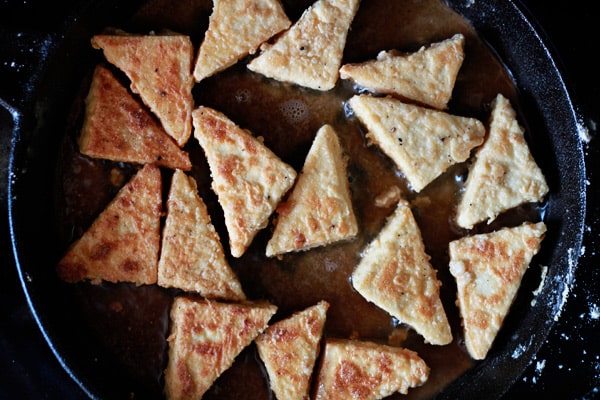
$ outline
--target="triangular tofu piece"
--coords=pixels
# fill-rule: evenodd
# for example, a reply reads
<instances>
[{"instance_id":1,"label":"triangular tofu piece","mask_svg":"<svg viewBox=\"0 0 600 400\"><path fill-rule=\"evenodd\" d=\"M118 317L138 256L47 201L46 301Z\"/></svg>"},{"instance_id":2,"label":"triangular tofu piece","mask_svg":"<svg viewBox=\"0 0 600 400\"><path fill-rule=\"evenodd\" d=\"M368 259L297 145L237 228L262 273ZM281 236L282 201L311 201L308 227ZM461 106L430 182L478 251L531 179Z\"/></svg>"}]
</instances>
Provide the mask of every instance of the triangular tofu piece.
<instances>
[{"instance_id":1,"label":"triangular tofu piece","mask_svg":"<svg viewBox=\"0 0 600 400\"><path fill-rule=\"evenodd\" d=\"M114 282L132 282L138 285L157 283L157 269L160 240L160 219L162 211L162 190L161 173L158 167L147 164L124 186L120 190L116 196L98 216L87 231L69 248L58 264L57 271L60 278L68 282L76 282L88 280L96 284L103 281Z\"/></svg>"},{"instance_id":2,"label":"triangular tofu piece","mask_svg":"<svg viewBox=\"0 0 600 400\"><path fill-rule=\"evenodd\" d=\"M81 153L90 157L130 163L147 164L151 163L169 168L191 169L191 164L188 153L183 151L146 109L144 105L140 104L115 77L110 70L102 66L97 66L94 73L89 92L86 98L86 112L79 141L79 148Z\"/></svg>"},{"instance_id":3,"label":"triangular tofu piece","mask_svg":"<svg viewBox=\"0 0 600 400\"><path fill-rule=\"evenodd\" d=\"M116 34L105 34L95 35L91 40L92 46L97 49L102 49L106 59L125 73L131 81L131 89L134 93L139 94L142 100L160 120L166 132L173 137L181 148L186 142L191 134L191 114L194 103L191 91L194 83L192 72L192 64L194 49L189 36L178 34L144 35L129 34L124 32Z\"/></svg>"},{"instance_id":4,"label":"triangular tofu piece","mask_svg":"<svg viewBox=\"0 0 600 400\"><path fill-rule=\"evenodd\" d=\"M194 71L194 79L198 82L233 65L242 58L250 54L254 54L260 45L278 33L288 28L292 24L278 0L213 0L213 11L209 20L209 25L199 50Z\"/></svg>"},{"instance_id":5,"label":"triangular tofu piece","mask_svg":"<svg viewBox=\"0 0 600 400\"><path fill-rule=\"evenodd\" d=\"M270 380L270 386L277 399L284 400L303 400L309 398L310 383L313 370L317 358L329 303L322 301L285 319L272 324L260 335L255 340L259 355L264 364Z\"/></svg>"},{"instance_id":6,"label":"triangular tofu piece","mask_svg":"<svg viewBox=\"0 0 600 400\"><path fill-rule=\"evenodd\" d=\"M465 185L465 189L457 210L456 221L459 226L469 229L476 224L487 220L489 224L501 213L524 203L541 201L549 190L545 177L533 158L524 136L524 130L518 123L515 112L507 98L500 94L495 99L492 105L492 111L488 138L475 155L475 160L470 169Z\"/></svg>"},{"instance_id":7,"label":"triangular tofu piece","mask_svg":"<svg viewBox=\"0 0 600 400\"><path fill-rule=\"evenodd\" d=\"M504 228L495 232L464 237L449 243L450 272L456 278L458 295L457 303L461 314L466 346L469 353L474 359L484 359L498 333L519 289L522 278L528 267L532 258L538 252L547 228L543 222L535 223L525 223L516 227Z\"/></svg>"},{"instance_id":8,"label":"triangular tofu piece","mask_svg":"<svg viewBox=\"0 0 600 400\"><path fill-rule=\"evenodd\" d=\"M190 292L196 292L205 298L237 301L246 299L236 275L227 262L218 234L213 226L204 201L198 194L195 180L180 170L176 170L173 175L167 203L167 215L163 232L162 247L158 267L158 282L160 286L177 288Z\"/></svg>"},{"instance_id":9,"label":"triangular tofu piece","mask_svg":"<svg viewBox=\"0 0 600 400\"><path fill-rule=\"evenodd\" d=\"M274 44L264 44L261 48L261 54L252 60L247 66L250 70L280 81L292 83L317 90L326 91L332 89L337 82L348 31L359 5L359 0L319 0L306 10L297 22L280 36Z\"/></svg>"},{"instance_id":10,"label":"triangular tofu piece","mask_svg":"<svg viewBox=\"0 0 600 400\"><path fill-rule=\"evenodd\" d=\"M268 303L245 303L239 304L214 302L183 297L175 297L170 313L171 325L169 338L168 362L164 376L166 397L170 399L201 399L203 395L223 372L230 368L238 354L252 342L267 326L270 319L276 311L277 307Z\"/></svg>"},{"instance_id":11,"label":"triangular tofu piece","mask_svg":"<svg viewBox=\"0 0 600 400\"><path fill-rule=\"evenodd\" d=\"M355 95L349 101L352 110L368 130L366 136L391 158L408 180L414 191L419 192L454 164L465 161L470 157L471 150L484 142L485 128L480 120L454 115L441 111L404 103L391 97L376 97L368 95Z\"/></svg>"},{"instance_id":12,"label":"triangular tofu piece","mask_svg":"<svg viewBox=\"0 0 600 400\"><path fill-rule=\"evenodd\" d=\"M430 369L422 358L415 352L408 349L365 341L329 338L325 341L321 363L317 377L315 400L344 400L348 399L363 400L373 400L385 398L397 392L406 395L409 389L423 385L428 380Z\"/></svg>"},{"instance_id":13,"label":"triangular tofu piece","mask_svg":"<svg viewBox=\"0 0 600 400\"><path fill-rule=\"evenodd\" d=\"M318 131L307 156L301 173L288 199L277 208L278 216L273 235L267 245L266 252L268 257L288 252L307 249L354 237L358 231L357 221L353 209L346 170L346 165L336 132L330 125L324 125Z\"/></svg>"},{"instance_id":14,"label":"triangular tofu piece","mask_svg":"<svg viewBox=\"0 0 600 400\"><path fill-rule=\"evenodd\" d=\"M450 38L427 46L421 47L417 52L409 54L402 54L392 51L383 51L379 53L376 60L370 60L363 63L347 64L342 66L340 70L340 78L345 79L350 79L361 86L377 93L394 95L442 110L447 109L447 104L451 97L455 82L464 58L464 35L457 34Z\"/></svg>"},{"instance_id":15,"label":"triangular tofu piece","mask_svg":"<svg viewBox=\"0 0 600 400\"><path fill-rule=\"evenodd\" d=\"M258 232L267 226L269 218L282 197L292 186L296 178L296 171L282 160L249 132L239 127L225 115L211 108L200 106L193 113L194 135L205 152L211 172L213 189L224 212L225 223L228 231L231 255L241 257Z\"/></svg>"},{"instance_id":16,"label":"triangular tofu piece","mask_svg":"<svg viewBox=\"0 0 600 400\"><path fill-rule=\"evenodd\" d=\"M429 343L436 345L446 345L452 341L452 334L440 297L441 282L436 278L436 271L429 262L430 256L426 253L421 234L408 203L402 199L394 212L378 235L368 244L358 265L352 275L352 285L365 298L390 314L401 322L413 327Z\"/></svg>"}]
</instances>

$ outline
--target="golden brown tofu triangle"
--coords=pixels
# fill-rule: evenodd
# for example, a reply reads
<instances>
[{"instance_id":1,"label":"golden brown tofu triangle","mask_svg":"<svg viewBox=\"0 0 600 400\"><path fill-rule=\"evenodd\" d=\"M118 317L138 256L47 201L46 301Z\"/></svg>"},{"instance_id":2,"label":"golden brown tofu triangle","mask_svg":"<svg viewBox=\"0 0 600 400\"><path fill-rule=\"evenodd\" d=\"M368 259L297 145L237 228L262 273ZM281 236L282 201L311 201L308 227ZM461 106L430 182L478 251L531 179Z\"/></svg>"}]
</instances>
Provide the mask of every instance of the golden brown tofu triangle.
<instances>
[{"instance_id":1,"label":"golden brown tofu triangle","mask_svg":"<svg viewBox=\"0 0 600 400\"><path fill-rule=\"evenodd\" d=\"M315 400L344 400L348 399L367 400L374 400L381 399L396 393L407 394L409 389L423 385L428 380L430 369L425 362L416 352L403 348L379 344L367 341L328 338L325 342L321 364L317 375Z\"/></svg>"},{"instance_id":2,"label":"golden brown tofu triangle","mask_svg":"<svg viewBox=\"0 0 600 400\"><path fill-rule=\"evenodd\" d=\"M319 353L320 343L326 319L326 313L330 304L324 300L316 304L294 314L287 318L274 323L255 339L259 355L264 364L269 377L270 386L277 399L284 400L303 400L309 398L311 378L314 366Z\"/></svg>"},{"instance_id":3,"label":"golden brown tofu triangle","mask_svg":"<svg viewBox=\"0 0 600 400\"><path fill-rule=\"evenodd\" d=\"M198 52L194 70L194 78L197 83L231 66L247 55L254 54L260 45L278 33L289 27L291 23L279 1L275 0L215 0L209 22L209 26L206 32Z\"/></svg>"},{"instance_id":4,"label":"golden brown tofu triangle","mask_svg":"<svg viewBox=\"0 0 600 400\"><path fill-rule=\"evenodd\" d=\"M468 174L464 192L457 208L456 221L458 225L464 228L471 229L475 224L486 221L490 223L496 219L499 214L520 205L530 202L541 202L549 190L544 175L532 156L524 135L524 130L517 121L515 111L507 98L499 93L492 103L492 112L490 118L489 134L485 142L478 150L475 155L475 159Z\"/></svg>"},{"instance_id":5,"label":"golden brown tofu triangle","mask_svg":"<svg viewBox=\"0 0 600 400\"><path fill-rule=\"evenodd\" d=\"M86 106L85 116L79 140L79 148L81 153L89 157L106 159L114 161L142 164L153 164L170 168L179 168L183 170L191 170L191 164L188 153L182 150L147 110L144 105L137 101L118 80L108 68L100 65L95 69L90 88L85 102Z\"/></svg>"},{"instance_id":6,"label":"golden brown tofu triangle","mask_svg":"<svg viewBox=\"0 0 600 400\"><path fill-rule=\"evenodd\" d=\"M165 130L177 143L181 147L186 143L191 133L191 114L194 103L191 91L194 83L192 72L192 62L194 50L191 40L188 36L174 33L155 35L141 35L118 31L113 34L101 34L93 36L91 40L92 46L97 49L102 49L106 59L125 73L130 81L131 90L139 95L143 101L158 118L161 122Z\"/></svg>"},{"instance_id":7,"label":"golden brown tofu triangle","mask_svg":"<svg viewBox=\"0 0 600 400\"><path fill-rule=\"evenodd\" d=\"M266 252L268 257L293 251L304 250L352 238L358 233L358 227L353 208L346 169L346 164L336 132L331 125L324 125L318 131L304 163L303 169L288 199L277 208L278 216L273 234L267 245Z\"/></svg>"},{"instance_id":8,"label":"golden brown tofu triangle","mask_svg":"<svg viewBox=\"0 0 600 400\"><path fill-rule=\"evenodd\" d=\"M158 284L165 287L174 287L190 292L197 292L205 298L237 301L246 300L241 285L235 273L228 264L220 239L212 223L205 203L198 193L195 180L180 170L176 170L173 175L167 203L167 214L163 233L161 254L158 266Z\"/></svg>"},{"instance_id":9,"label":"golden brown tofu triangle","mask_svg":"<svg viewBox=\"0 0 600 400\"><path fill-rule=\"evenodd\" d=\"M369 140L376 145L389 157L393 160L400 171L404 174L414 191L419 192L442 174L452 165L468 160L471 154L471 150L483 143L485 132L484 124L477 119L454 115L441 111L406 103L391 97L377 97L370 95L355 95L348 102L355 114L368 131L366 135Z\"/></svg>"},{"instance_id":10,"label":"golden brown tofu triangle","mask_svg":"<svg viewBox=\"0 0 600 400\"><path fill-rule=\"evenodd\" d=\"M352 285L366 299L386 311L401 322L407 324L413 328L429 343L436 345L446 345L452 341L452 333L440 296L441 283L437 278L437 273L430 263L430 256L426 253L421 233L408 204L405 200L401 200L393 214L388 219L384 227L367 246L359 263L352 275Z\"/></svg>"},{"instance_id":11,"label":"golden brown tofu triangle","mask_svg":"<svg viewBox=\"0 0 600 400\"><path fill-rule=\"evenodd\" d=\"M175 298L170 311L171 326L168 341L168 363L164 374L166 395L168 399L200 399L220 375L231 366L240 352L250 344L267 326L277 307L266 302L256 303L223 303L180 296Z\"/></svg>"},{"instance_id":12,"label":"golden brown tofu triangle","mask_svg":"<svg viewBox=\"0 0 600 400\"><path fill-rule=\"evenodd\" d=\"M76 282L89 280L93 283L110 282L132 282L138 285L157 283L157 267L160 242L160 219L162 211L162 189L161 174L158 167L148 164L138 171L100 214L88 229L67 251L58 264L57 271L60 278L68 282Z\"/></svg>"},{"instance_id":13,"label":"golden brown tofu triangle","mask_svg":"<svg viewBox=\"0 0 600 400\"><path fill-rule=\"evenodd\" d=\"M363 62L343 65L340 70L340 78L345 79L350 79L359 85L377 93L392 95L413 101L442 110L446 109L452 94L457 76L464 59L464 49L465 39L463 34L456 34L450 38L422 47L415 53L403 54L393 51L383 51L378 54L377 59Z\"/></svg>"},{"instance_id":14,"label":"golden brown tofu triangle","mask_svg":"<svg viewBox=\"0 0 600 400\"><path fill-rule=\"evenodd\" d=\"M503 228L494 232L469 236L450 242L449 246L450 262L450 272L456 278L458 294L457 304L461 314L466 348L473 359L485 359L517 294L523 277L534 255L538 252L547 228L543 222L535 223L526 222L518 226Z\"/></svg>"},{"instance_id":15,"label":"golden brown tofu triangle","mask_svg":"<svg viewBox=\"0 0 600 400\"><path fill-rule=\"evenodd\" d=\"M248 131L244 130L222 113L209 107L201 106L193 112L194 135L200 144L207 158L211 173L213 189L224 212L225 222L229 237L231 255L238 257L242 256L258 232L267 226L269 218L282 198L294 183L297 175L294 169L282 160Z\"/></svg>"},{"instance_id":16,"label":"golden brown tofu triangle","mask_svg":"<svg viewBox=\"0 0 600 400\"><path fill-rule=\"evenodd\" d=\"M359 7L359 0L318 0L308 8L291 28L281 34L274 44L266 44L262 46L261 53L247 65L250 70L280 81L288 82L313 89L323 91L331 90L338 80L340 67L349 27Z\"/></svg>"}]
</instances>

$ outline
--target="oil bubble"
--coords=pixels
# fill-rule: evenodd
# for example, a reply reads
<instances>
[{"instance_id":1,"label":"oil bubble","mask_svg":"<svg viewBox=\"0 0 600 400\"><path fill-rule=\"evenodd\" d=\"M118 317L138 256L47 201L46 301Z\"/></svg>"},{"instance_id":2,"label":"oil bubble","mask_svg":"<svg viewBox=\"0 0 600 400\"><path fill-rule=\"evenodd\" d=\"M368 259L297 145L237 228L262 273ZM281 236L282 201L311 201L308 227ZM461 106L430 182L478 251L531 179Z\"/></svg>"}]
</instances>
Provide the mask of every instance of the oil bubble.
<instances>
[{"instance_id":1,"label":"oil bubble","mask_svg":"<svg viewBox=\"0 0 600 400\"><path fill-rule=\"evenodd\" d=\"M237 103L245 103L249 102L251 98L251 94L249 90L247 88L243 88L236 91L234 97Z\"/></svg>"},{"instance_id":2,"label":"oil bubble","mask_svg":"<svg viewBox=\"0 0 600 400\"><path fill-rule=\"evenodd\" d=\"M280 110L288 122L294 123L298 123L303 121L307 119L309 113L308 106L302 100L296 99L291 99L279 105Z\"/></svg>"}]
</instances>

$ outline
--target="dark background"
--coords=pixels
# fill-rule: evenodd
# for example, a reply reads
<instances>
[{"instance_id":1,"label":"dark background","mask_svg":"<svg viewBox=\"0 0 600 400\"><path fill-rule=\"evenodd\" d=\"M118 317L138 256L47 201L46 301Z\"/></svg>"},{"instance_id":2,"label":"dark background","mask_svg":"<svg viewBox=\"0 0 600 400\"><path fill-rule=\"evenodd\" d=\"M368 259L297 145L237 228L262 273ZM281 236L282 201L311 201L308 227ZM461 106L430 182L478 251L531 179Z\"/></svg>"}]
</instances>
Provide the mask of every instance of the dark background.
<instances>
[{"instance_id":1,"label":"dark background","mask_svg":"<svg viewBox=\"0 0 600 400\"><path fill-rule=\"evenodd\" d=\"M600 399L600 341L597 337L600 332L600 276L598 232L600 221L598 179L600 155L597 136L597 125L600 121L600 70L596 61L598 49L600 12L590 10L590 3L582 0L549 3L529 0L524 2L538 22L541 33L549 37L551 50L556 57L574 101L581 125L589 132L590 140L583 143L587 162L588 198L588 215L583 249L573 287L559 319L543 347L521 377L505 397L509 399L524 395L539 397L549 395L561 399ZM0 223L0 289L0 399L70 399L85 398L84 394L61 367L38 330L26 303L12 258L6 209L7 157L9 151L12 120L10 114L0 107L0 196L1 214ZM36 30L54 30L69 11L70 2L31 1L18 4L20 15L28 15L24 28ZM0 5L0 27L8 23L6 9L15 6L5 0ZM3 59L0 40L0 79L5 79L1 72L13 67L10 60Z\"/></svg>"}]
</instances>

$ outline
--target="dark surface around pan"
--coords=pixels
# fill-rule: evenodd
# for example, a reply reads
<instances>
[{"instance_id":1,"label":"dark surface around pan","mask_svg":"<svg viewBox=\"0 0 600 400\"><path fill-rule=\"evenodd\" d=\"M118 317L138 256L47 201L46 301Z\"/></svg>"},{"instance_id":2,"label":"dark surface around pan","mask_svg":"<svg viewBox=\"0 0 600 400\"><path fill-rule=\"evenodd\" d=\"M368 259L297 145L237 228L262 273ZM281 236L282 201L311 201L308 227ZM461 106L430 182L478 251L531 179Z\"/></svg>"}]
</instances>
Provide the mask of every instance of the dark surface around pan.
<instances>
[{"instance_id":1,"label":"dark surface around pan","mask_svg":"<svg viewBox=\"0 0 600 400\"><path fill-rule=\"evenodd\" d=\"M554 238L557 246L552 257L557 261L548 274L553 277L540 294L532 312L524 315L512 338L504 338L505 349L497 356L476 368L455 387L449 388L448 398L466 388L479 397L500 392L516 380L507 397L519 393L552 393L562 398L592 398L597 389L600 366L598 346L591 343L592 333L598 329L598 293L593 284L598 275L594 270L597 244L596 234L598 215L593 173L597 168L597 152L594 139L580 148L579 132L586 125L594 135L597 116L592 99L598 96L598 78L589 84L581 81L582 75L593 77L587 69L570 57L581 57L574 49L585 50L584 40L593 41L582 22L570 28L570 42L562 36L566 31L549 29L560 49L571 74L568 84L573 85L579 100L574 114L564 97L562 83L551 76L539 76L537 63L544 63L546 55L538 43L519 40L531 37L530 28L518 20L496 20L492 12L479 5L469 7L469 2L458 2L466 14L477 12L473 19L483 35L491 42L512 69L520 85L526 108L541 103L546 107L538 117L552 135L552 143L543 143L549 148L533 150L535 155L549 162L555 157L560 168L552 172L561 197L552 202L556 208L548 211L549 218L561 222L565 237ZM63 398L85 397L85 393L61 370L36 329L14 274L2 268L3 291L1 337L2 371L10 371L0 376L0 396ZM21 266L43 261L45 257L55 258L56 252L42 229L28 228L27 236L34 244L16 243L22 257ZM12 214L24 209L42 227L49 222L47 210L40 202L52 183L48 181L41 187L38 179L36 187L40 196L31 196L15 206L3 191L3 203L10 202ZM24 268L22 277L31 299L53 299L58 303L70 301L57 293L48 293L43 281L56 279L52 276L28 276L30 268ZM60 25L47 21L41 25L32 24L32 52L46 51L57 38L36 33L35 29L60 31ZM35 303L38 318L52 337L73 337L73 347L81 340L75 332L61 332L60 317L50 322L44 320L45 304ZM38 153L20 154L21 159L40 158L52 162L53 147L34 137L34 143L29 148ZM586 225L581 227L581 187L587 188L590 200ZM564 23L567 15L539 9L537 14L551 21ZM26 53L21 60L3 60L2 71L23 67L28 59ZM19 121L22 134L36 129L35 122L47 122L34 118ZM499 37L506 35L511 43L519 43L517 51L498 46ZM582 175L583 167L580 162L581 152L585 153L588 163L587 176ZM42 90L68 93L69 87L55 88L50 84ZM27 179L35 179L34 173L44 177L44 170L31 169ZM9 94L19 95L19 88L10 88L10 81L4 81ZM3 125L10 122L10 115L3 112L1 121ZM3 249L10 247L3 228ZM7 266L13 267L7 250L4 254ZM582 233L586 240L581 249L577 246ZM102 28L90 26L84 35ZM13 226L18 239L22 228ZM17 99L13 104L19 107L26 104ZM491 30L486 26L501 26L500 30ZM60 355L63 349L58 345L54 350ZM68 13L69 5L65 3L64 14ZM83 376L83 386L89 387ZM65 61L72 62L67 53ZM534 355L540 345L542 351ZM524 376L517 376L525 368Z\"/></svg>"}]
</instances>

